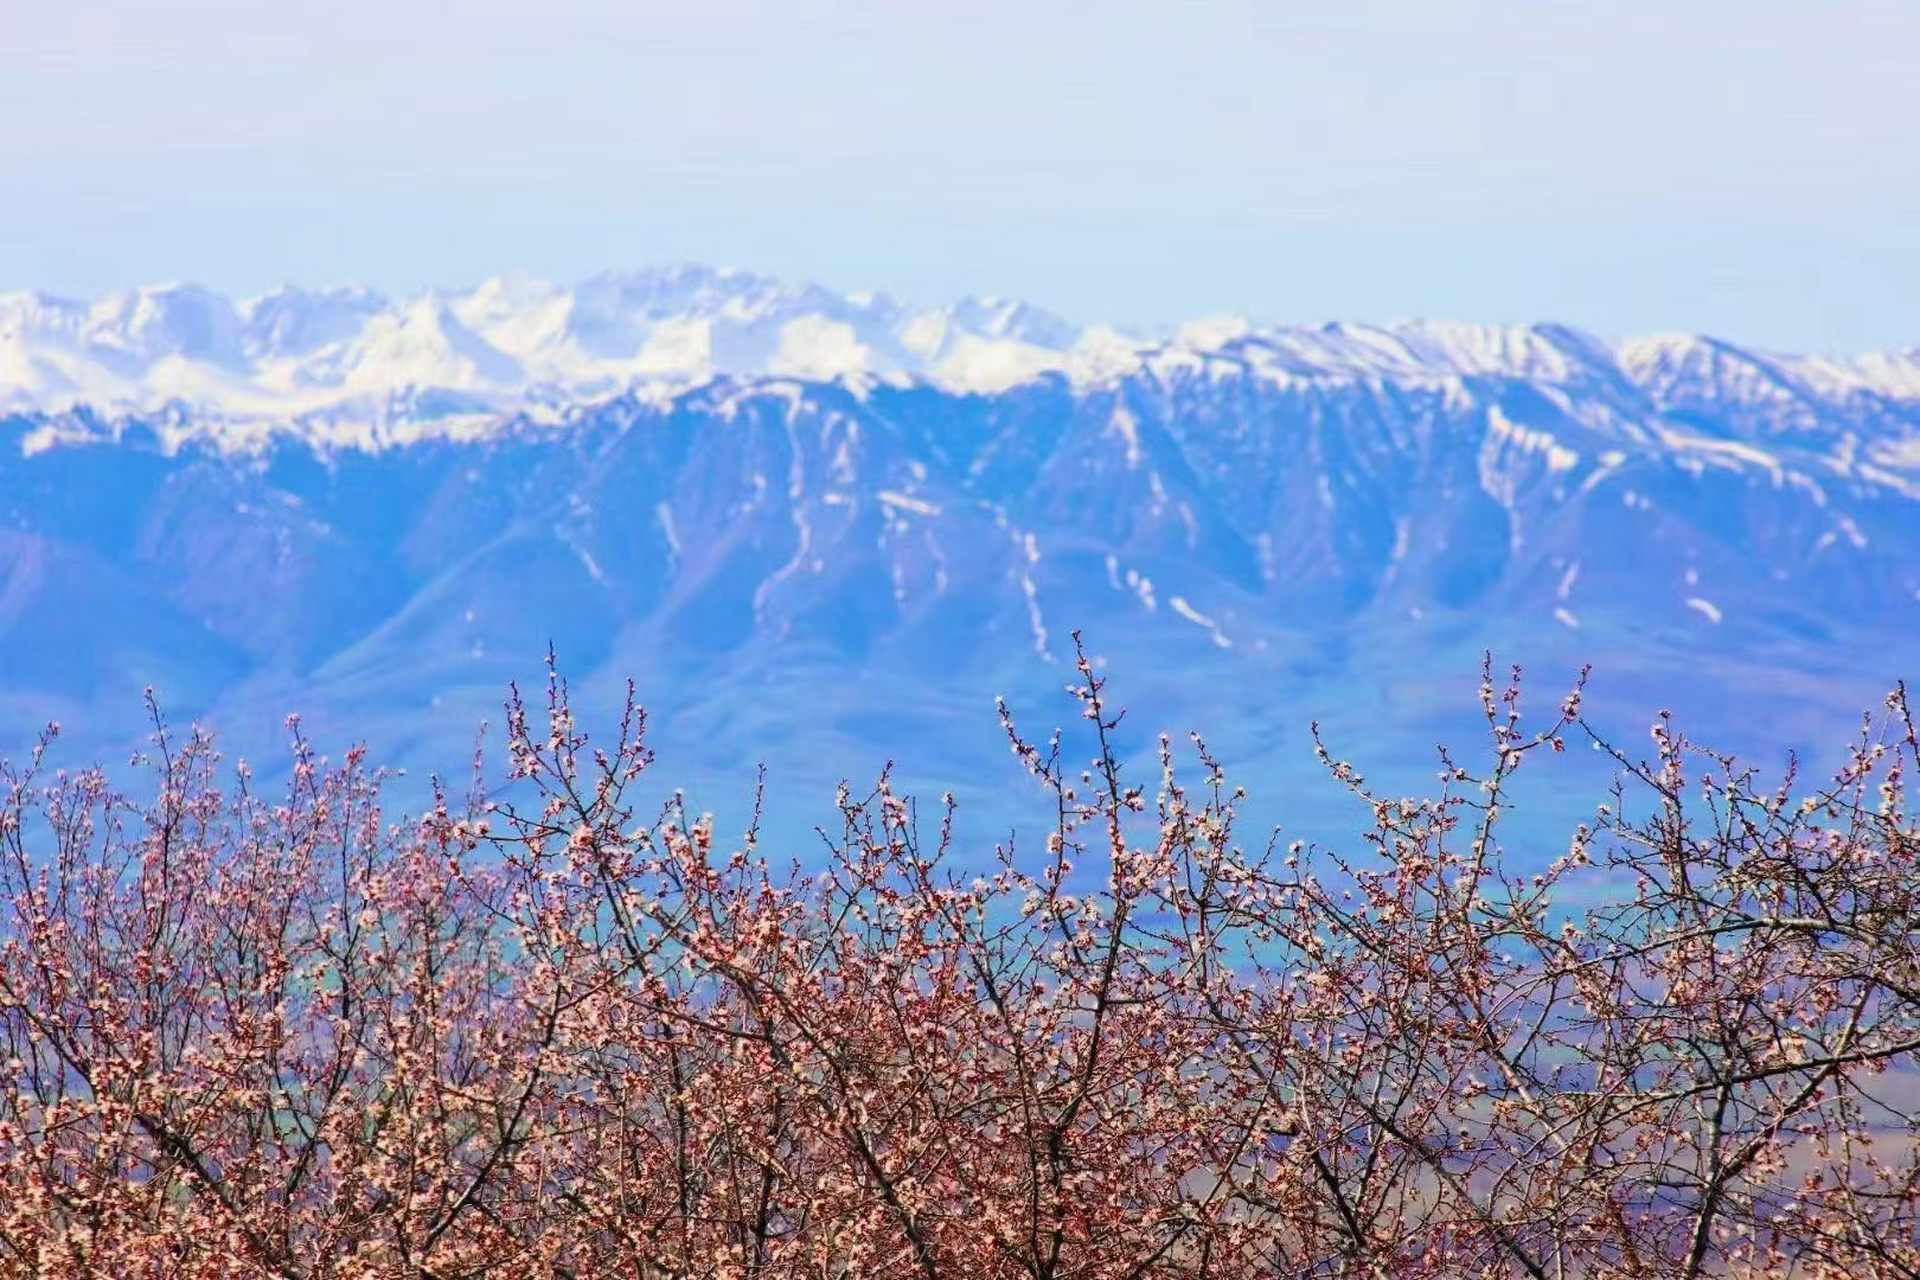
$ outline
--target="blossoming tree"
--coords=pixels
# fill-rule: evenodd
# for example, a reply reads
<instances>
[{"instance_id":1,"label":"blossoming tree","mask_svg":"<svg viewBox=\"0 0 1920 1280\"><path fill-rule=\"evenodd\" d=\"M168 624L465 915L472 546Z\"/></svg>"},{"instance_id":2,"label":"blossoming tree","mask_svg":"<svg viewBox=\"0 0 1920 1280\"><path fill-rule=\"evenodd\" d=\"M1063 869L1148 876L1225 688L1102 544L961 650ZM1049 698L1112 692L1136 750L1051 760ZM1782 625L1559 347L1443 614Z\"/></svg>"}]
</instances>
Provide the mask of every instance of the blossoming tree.
<instances>
[{"instance_id":1,"label":"blossoming tree","mask_svg":"<svg viewBox=\"0 0 1920 1280\"><path fill-rule=\"evenodd\" d=\"M1903 805L1920 746L1899 691L1830 783L1771 787L1660 721L1649 760L1615 750L1619 783L1560 858L1510 866L1499 833L1516 772L1590 734L1577 691L1537 728L1522 723L1518 683L1482 686L1489 747L1478 769L1445 758L1433 798L1390 799L1324 752L1368 822L1346 854L1249 838L1236 823L1239 792L1197 739L1191 780L1166 741L1150 785L1124 772L1106 682L1083 657L1074 691L1085 728L1040 742L1006 729L1053 815L1045 836L969 857L955 845L952 801L926 826L885 777L869 795L841 791L822 857L781 862L752 830L732 848L677 798L643 809L644 716L632 700L604 746L589 743L556 676L540 709L509 703L506 779L394 820L360 751L327 765L297 729L285 792L268 799L199 732L174 736L157 715L146 792L119 792L100 771L54 772L46 746L0 781L0 1275L347 1277L1120 1277L1920 1275L1920 834Z\"/></svg>"}]
</instances>

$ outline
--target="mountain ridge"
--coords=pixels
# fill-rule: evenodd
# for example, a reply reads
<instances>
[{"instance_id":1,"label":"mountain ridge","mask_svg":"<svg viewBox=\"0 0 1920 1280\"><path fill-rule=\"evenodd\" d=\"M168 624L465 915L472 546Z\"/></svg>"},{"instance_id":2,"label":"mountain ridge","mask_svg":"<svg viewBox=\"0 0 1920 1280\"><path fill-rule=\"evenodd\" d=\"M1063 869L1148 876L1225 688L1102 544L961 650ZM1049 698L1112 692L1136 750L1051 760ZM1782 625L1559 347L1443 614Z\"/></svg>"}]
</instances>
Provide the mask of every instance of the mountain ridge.
<instances>
[{"instance_id":1,"label":"mountain ridge","mask_svg":"<svg viewBox=\"0 0 1920 1280\"><path fill-rule=\"evenodd\" d=\"M1238 317L1206 317L1153 333L1075 325L1017 300L972 297L943 307L912 307L878 294L845 295L739 270L684 267L600 274L564 288L524 274L499 275L470 290L430 290L396 301L355 285L323 290L284 289L238 301L193 285L152 286L81 302L28 291L0 295L0 410L49 415L86 407L108 416L173 414L201 424L299 431L321 422L395 425L556 410L649 387L681 389L715 378L926 382L950 392L991 393L1053 375L1085 388L1149 370L1240 364L1273 381L1383 378L1404 383L1479 377L1521 378L1544 385L1592 387L1616 380L1666 406L1705 385L1721 404L1733 396L1810 420L1837 403L1880 401L1907 424L1920 419L1920 348L1842 358L1768 353L1715 338L1667 334L1610 342L1567 326L1405 321L1384 325L1257 326Z\"/></svg>"},{"instance_id":2,"label":"mountain ridge","mask_svg":"<svg viewBox=\"0 0 1920 1280\"><path fill-rule=\"evenodd\" d=\"M635 678L675 777L738 798L763 760L784 795L814 800L895 760L936 792L972 778L975 811L999 816L1017 794L991 707L996 693L1040 719L1053 714L1072 630L1080 630L1130 706L1127 750L1151 755L1154 731L1207 730L1222 759L1255 773L1291 807L1316 791L1306 725L1319 719L1345 754L1419 790L1431 783L1431 744L1471 736L1480 653L1522 662L1553 690L1591 662L1596 707L1630 740L1665 706L1711 743L1830 753L1892 682L1920 668L1920 409L1894 359L1863 374L1809 357L1785 362L1711 339L1599 340L1563 326L1342 325L1266 330L1223 320L1144 344L1072 330L1074 366L1031 370L991 389L842 367L845 315L879 315L884 304L709 273L620 275L566 294L528 280L394 308L359 291L331 295L315 310L261 300L236 332L197 294L180 316L126 302L126 341L184 383L278 345L357 368L341 331L456 359L441 387L412 386L298 415L221 416L177 398L157 409L0 410L0 755L20 752L44 719L67 721L77 750L121 758L139 742L141 688L153 683L179 715L205 716L250 758L272 758L284 714L300 710L320 740L368 739L377 757L421 769L462 761L509 680L536 678L550 643L592 707ZM700 337L750 368L492 398L474 341L599 360ZM865 351L1065 340L1019 303L984 302L933 321L905 312L853 341ZM91 320L46 306L75 335ZM1550 806L1599 793L1570 785Z\"/></svg>"}]
</instances>

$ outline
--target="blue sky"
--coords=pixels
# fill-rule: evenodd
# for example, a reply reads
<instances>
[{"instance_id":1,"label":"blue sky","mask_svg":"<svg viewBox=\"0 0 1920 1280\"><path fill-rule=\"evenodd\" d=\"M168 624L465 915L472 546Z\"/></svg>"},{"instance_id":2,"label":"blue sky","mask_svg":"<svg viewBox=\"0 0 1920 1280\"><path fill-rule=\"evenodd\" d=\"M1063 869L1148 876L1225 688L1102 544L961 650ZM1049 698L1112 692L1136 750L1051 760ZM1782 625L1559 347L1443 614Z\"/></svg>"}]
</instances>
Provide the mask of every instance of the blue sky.
<instances>
[{"instance_id":1,"label":"blue sky","mask_svg":"<svg viewBox=\"0 0 1920 1280\"><path fill-rule=\"evenodd\" d=\"M1036 0L649 3L645 0L151 4L150 0L0 0L0 285L89 294L132 283L185 278L234 291L357 280L395 291L469 283L507 267L568 279L606 267L684 260L740 265L928 302L971 291L1018 294L1079 319L1140 323L1229 310L1276 322L1433 316L1578 322L1606 334L1693 328L1778 347L1843 351L1920 342L1920 4L1746 0L1381 0L1067 4Z\"/></svg>"}]
</instances>

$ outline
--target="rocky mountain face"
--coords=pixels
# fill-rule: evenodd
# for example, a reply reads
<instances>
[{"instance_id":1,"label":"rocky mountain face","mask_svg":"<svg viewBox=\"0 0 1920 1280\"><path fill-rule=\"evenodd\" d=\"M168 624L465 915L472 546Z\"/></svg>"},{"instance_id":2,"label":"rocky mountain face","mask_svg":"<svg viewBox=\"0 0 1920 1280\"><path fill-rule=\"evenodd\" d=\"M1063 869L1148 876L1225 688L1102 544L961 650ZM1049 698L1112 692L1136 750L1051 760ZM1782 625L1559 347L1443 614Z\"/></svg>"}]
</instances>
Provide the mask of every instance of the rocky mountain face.
<instances>
[{"instance_id":1,"label":"rocky mountain face","mask_svg":"<svg viewBox=\"0 0 1920 1280\"><path fill-rule=\"evenodd\" d=\"M1567 329L1431 325L1264 330L1212 321L1156 337L1080 331L1015 303L975 303L930 312L716 272L604 277L565 291L522 280L396 305L356 289L231 303L197 290L148 291L90 305L0 299L0 566L0 752L17 754L44 720L65 722L69 757L124 754L138 738L145 684L179 716L207 716L236 751L270 762L293 709L323 743L369 739L378 756L419 769L459 769L510 679L537 686L549 644L590 704L605 707L629 676L652 712L662 780L727 813L743 811L756 763L768 764L774 817L797 830L829 813L833 782L869 779L893 757L911 785L954 789L987 844L1023 813L991 698L1000 693L1038 730L1071 712L1058 692L1077 627L1132 707L1127 747L1146 754L1157 731L1200 728L1256 795L1255 815L1301 827L1352 820L1311 762L1307 722L1398 792L1430 788L1435 740L1471 741L1482 649L1526 664L1538 708L1551 708L1580 664L1595 666L1588 706L1636 751L1654 709L1670 705L1704 740L1828 757L1892 682L1920 668L1920 353L1834 360L1769 356L1705 338L1648 338L1612 345ZM1543 790L1526 836L1550 857L1579 811L1598 799L1588 761Z\"/></svg>"}]
</instances>

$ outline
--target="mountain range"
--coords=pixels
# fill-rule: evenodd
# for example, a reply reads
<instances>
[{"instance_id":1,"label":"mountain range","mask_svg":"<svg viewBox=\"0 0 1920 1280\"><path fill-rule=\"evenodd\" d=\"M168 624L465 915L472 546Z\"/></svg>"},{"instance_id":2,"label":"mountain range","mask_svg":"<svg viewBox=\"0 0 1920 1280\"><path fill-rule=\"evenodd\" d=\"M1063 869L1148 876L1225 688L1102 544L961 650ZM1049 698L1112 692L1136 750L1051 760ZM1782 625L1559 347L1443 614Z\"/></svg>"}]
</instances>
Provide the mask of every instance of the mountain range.
<instances>
[{"instance_id":1,"label":"mountain range","mask_svg":"<svg viewBox=\"0 0 1920 1280\"><path fill-rule=\"evenodd\" d=\"M1431 789L1435 740L1471 741L1482 650L1525 663L1536 706L1550 709L1582 663L1595 667L1587 706L1636 751L1653 712L1670 705L1698 735L1776 764L1788 746L1827 760L1920 653L1920 350L1845 358L1780 355L1696 335L1607 341L1568 327L1434 323L1270 328L1218 317L1146 334L1076 326L1020 302L976 299L932 309L728 271L678 268L600 276L566 289L519 276L393 302L361 288L279 292L239 302L188 285L144 289L89 302L0 294L0 753L17 754L47 718L65 723L70 757L122 755L139 737L144 684L179 717L205 716L236 751L271 761L294 709L323 744L368 739L378 756L419 770L458 768L510 679L537 684L550 642L591 707L604 710L630 676L652 713L662 779L736 814L765 762L775 819L797 829L831 811L832 785L898 759L909 785L954 791L988 843L1028 811L991 706L996 693L1039 730L1067 715L1068 630L1080 628L1132 710L1123 745L1144 757L1159 730L1201 729L1256 797L1256 816L1310 829L1354 816L1315 772L1307 723L1393 788ZM1542 783L1525 836L1547 853L1598 795L1591 758Z\"/></svg>"}]
</instances>

